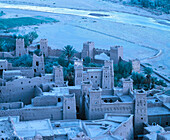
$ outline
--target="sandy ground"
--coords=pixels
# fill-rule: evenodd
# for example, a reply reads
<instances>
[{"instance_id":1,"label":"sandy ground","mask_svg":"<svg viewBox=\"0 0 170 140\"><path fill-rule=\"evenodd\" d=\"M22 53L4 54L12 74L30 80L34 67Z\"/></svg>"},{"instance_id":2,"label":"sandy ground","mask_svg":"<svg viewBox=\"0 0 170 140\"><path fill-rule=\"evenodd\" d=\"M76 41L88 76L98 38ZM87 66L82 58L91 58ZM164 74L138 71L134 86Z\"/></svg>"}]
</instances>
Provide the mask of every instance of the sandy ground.
<instances>
[{"instance_id":1,"label":"sandy ground","mask_svg":"<svg viewBox=\"0 0 170 140\"><path fill-rule=\"evenodd\" d=\"M19 4L37 5L40 6L58 7L63 8L80 9L88 10L107 11L115 11L131 13L139 15L147 16L155 18L166 19L170 20L170 15L162 14L164 15L156 15L149 12L144 9L139 8L130 6L125 6L118 3L113 3L108 1L98 0L11 0L0 0L0 2L10 3Z\"/></svg>"},{"instance_id":2,"label":"sandy ground","mask_svg":"<svg viewBox=\"0 0 170 140\"><path fill-rule=\"evenodd\" d=\"M167 77L170 77L170 54L169 56L170 48L170 31L163 30L150 27L138 26L135 25L112 21L95 18L86 18L79 16L49 13L28 11L24 10L6 9L2 9L7 13L6 17L11 17L17 15L22 17L23 15L30 16L39 15L43 16L52 17L60 21L59 23L53 24L49 24L38 26L37 30L39 37L36 41L42 38L47 38L49 41L49 45L54 48L61 48L64 46L69 44L74 46L77 50L81 50L83 42L90 41L94 41L97 48L103 48L108 49L112 46L116 45L120 45L124 46L124 57L126 60L134 58L138 58L142 60L143 63L147 63L151 64L153 68L161 73ZM168 15L163 15L157 16L153 14L139 8L123 6L123 5L109 3L98 0L85 0L87 1L79 0L44 0L28 0L24 2L21 0L15 0L11 2L13 3L35 5L55 7L60 7L78 9L94 10L107 11L115 11L126 12L135 14L140 15L152 17L155 19L170 19ZM19 28L19 33L23 34L30 31L34 29L35 25L30 27L25 27ZM152 59L145 59L145 58L154 56L160 49L162 53L159 57ZM151 47L157 50L151 49L145 47ZM0 0L1 3L4 0ZM4 2L9 2L8 0Z\"/></svg>"}]
</instances>

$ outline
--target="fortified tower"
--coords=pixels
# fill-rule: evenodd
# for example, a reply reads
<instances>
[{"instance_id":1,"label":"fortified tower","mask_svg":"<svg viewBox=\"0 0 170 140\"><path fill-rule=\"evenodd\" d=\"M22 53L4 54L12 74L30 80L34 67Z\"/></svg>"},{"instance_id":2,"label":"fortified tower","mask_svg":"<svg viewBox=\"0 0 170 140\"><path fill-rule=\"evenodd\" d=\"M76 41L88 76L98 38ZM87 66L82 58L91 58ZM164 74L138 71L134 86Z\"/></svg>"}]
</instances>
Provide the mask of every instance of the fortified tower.
<instances>
[{"instance_id":1,"label":"fortified tower","mask_svg":"<svg viewBox=\"0 0 170 140\"><path fill-rule=\"evenodd\" d=\"M64 86L64 80L63 71L63 67L61 66L53 66L53 78L56 85L57 86L61 87Z\"/></svg>"},{"instance_id":2,"label":"fortified tower","mask_svg":"<svg viewBox=\"0 0 170 140\"><path fill-rule=\"evenodd\" d=\"M21 39L16 39L16 52L15 52L17 57L18 57L22 56L26 54L25 43L24 44L24 39L23 39L19 38Z\"/></svg>"},{"instance_id":3,"label":"fortified tower","mask_svg":"<svg viewBox=\"0 0 170 140\"><path fill-rule=\"evenodd\" d=\"M38 56L35 54L33 54L33 67L35 76L40 76L41 74L45 74L44 60L44 56L43 55L39 56Z\"/></svg>"},{"instance_id":4,"label":"fortified tower","mask_svg":"<svg viewBox=\"0 0 170 140\"><path fill-rule=\"evenodd\" d=\"M77 61L74 61L74 65L75 75L75 87L77 85L81 85L81 84L83 80L83 61L79 60L75 60Z\"/></svg>"},{"instance_id":5,"label":"fortified tower","mask_svg":"<svg viewBox=\"0 0 170 140\"><path fill-rule=\"evenodd\" d=\"M99 108L100 110L101 104L101 100L102 102L101 97L102 90L100 87L98 88L89 89L89 100L88 104L89 108L89 114L88 112L89 115L87 119L93 119L97 117L95 115L97 114L94 114L92 110L97 109L95 108Z\"/></svg>"},{"instance_id":6,"label":"fortified tower","mask_svg":"<svg viewBox=\"0 0 170 140\"><path fill-rule=\"evenodd\" d=\"M46 39L41 39L40 42L40 49L46 58L47 56L48 58L48 40Z\"/></svg>"},{"instance_id":7,"label":"fortified tower","mask_svg":"<svg viewBox=\"0 0 170 140\"><path fill-rule=\"evenodd\" d=\"M140 60L139 59L135 59L130 61L132 64L132 68L133 72L137 72L140 73Z\"/></svg>"},{"instance_id":8,"label":"fortified tower","mask_svg":"<svg viewBox=\"0 0 170 140\"><path fill-rule=\"evenodd\" d=\"M102 89L113 89L114 85L114 71L113 64L113 60L108 60L104 62L103 72L102 75L103 75L102 78Z\"/></svg>"},{"instance_id":9,"label":"fortified tower","mask_svg":"<svg viewBox=\"0 0 170 140\"><path fill-rule=\"evenodd\" d=\"M64 95L63 102L63 119L76 119L76 105L75 94L71 94L69 95Z\"/></svg>"},{"instance_id":10,"label":"fortified tower","mask_svg":"<svg viewBox=\"0 0 170 140\"><path fill-rule=\"evenodd\" d=\"M119 59L123 59L123 47L121 46L114 46L116 47L111 47L110 50L110 60L113 60L114 62L114 64L119 64L117 63L121 60Z\"/></svg>"},{"instance_id":11,"label":"fortified tower","mask_svg":"<svg viewBox=\"0 0 170 140\"><path fill-rule=\"evenodd\" d=\"M92 82L90 81L83 81L81 85L81 95L80 99L81 97L80 102L80 108L81 106L80 111L81 116L79 116L83 119L85 119L85 99L86 101L85 97L88 95L89 97L89 90L92 89Z\"/></svg>"},{"instance_id":12,"label":"fortified tower","mask_svg":"<svg viewBox=\"0 0 170 140\"><path fill-rule=\"evenodd\" d=\"M134 122L135 130L135 134L136 136L140 134L143 134L143 129L144 125L142 124L147 123L148 123L147 107L147 99L146 94L144 90L140 90L142 91L138 91L136 94L135 105L135 118Z\"/></svg>"},{"instance_id":13,"label":"fortified tower","mask_svg":"<svg viewBox=\"0 0 170 140\"><path fill-rule=\"evenodd\" d=\"M94 42L85 42L87 43L83 43L83 47L82 54L81 58L83 59L87 57L91 57L89 58L94 59Z\"/></svg>"},{"instance_id":14,"label":"fortified tower","mask_svg":"<svg viewBox=\"0 0 170 140\"><path fill-rule=\"evenodd\" d=\"M122 79L123 87L123 94L127 94L131 91L133 91L133 81L130 77L129 79Z\"/></svg>"},{"instance_id":15,"label":"fortified tower","mask_svg":"<svg viewBox=\"0 0 170 140\"><path fill-rule=\"evenodd\" d=\"M110 67L103 66L105 67L103 67L102 76L102 89L111 89L112 88L111 81Z\"/></svg>"}]
</instances>

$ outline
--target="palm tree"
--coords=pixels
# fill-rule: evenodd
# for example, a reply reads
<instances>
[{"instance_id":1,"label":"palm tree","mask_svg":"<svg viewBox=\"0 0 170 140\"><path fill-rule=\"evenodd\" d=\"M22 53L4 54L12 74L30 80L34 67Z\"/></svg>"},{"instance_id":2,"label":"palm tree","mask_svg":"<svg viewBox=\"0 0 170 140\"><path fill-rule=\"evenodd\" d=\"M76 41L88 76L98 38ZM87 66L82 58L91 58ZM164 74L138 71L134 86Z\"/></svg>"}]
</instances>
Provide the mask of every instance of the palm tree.
<instances>
[{"instance_id":1,"label":"palm tree","mask_svg":"<svg viewBox=\"0 0 170 140\"><path fill-rule=\"evenodd\" d=\"M144 72L146 75L146 82L148 85L149 90L150 89L151 77L152 72L153 74L153 69L148 67L146 67L145 69L144 67Z\"/></svg>"},{"instance_id":2,"label":"palm tree","mask_svg":"<svg viewBox=\"0 0 170 140\"><path fill-rule=\"evenodd\" d=\"M71 60L71 59L74 55L76 52L76 51L73 47L73 46L68 45L63 48L64 54L67 58L68 60L68 66L70 64Z\"/></svg>"}]
</instances>

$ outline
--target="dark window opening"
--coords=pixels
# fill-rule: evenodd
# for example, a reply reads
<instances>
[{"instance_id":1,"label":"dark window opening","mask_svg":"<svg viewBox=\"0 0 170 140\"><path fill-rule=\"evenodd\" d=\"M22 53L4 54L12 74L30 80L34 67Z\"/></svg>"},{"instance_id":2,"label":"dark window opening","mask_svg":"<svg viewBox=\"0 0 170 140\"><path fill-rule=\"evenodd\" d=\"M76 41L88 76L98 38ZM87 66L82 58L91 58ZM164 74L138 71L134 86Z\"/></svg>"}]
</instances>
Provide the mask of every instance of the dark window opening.
<instances>
[{"instance_id":1,"label":"dark window opening","mask_svg":"<svg viewBox=\"0 0 170 140\"><path fill-rule=\"evenodd\" d=\"M143 120L143 118L140 119Z\"/></svg>"},{"instance_id":2,"label":"dark window opening","mask_svg":"<svg viewBox=\"0 0 170 140\"><path fill-rule=\"evenodd\" d=\"M79 107L77 105L76 108L77 113L79 113Z\"/></svg>"},{"instance_id":3,"label":"dark window opening","mask_svg":"<svg viewBox=\"0 0 170 140\"><path fill-rule=\"evenodd\" d=\"M37 60L36 62L36 66L39 66L39 62Z\"/></svg>"},{"instance_id":4,"label":"dark window opening","mask_svg":"<svg viewBox=\"0 0 170 140\"><path fill-rule=\"evenodd\" d=\"M168 121L167 123L166 121L166 125L169 125Z\"/></svg>"},{"instance_id":5,"label":"dark window opening","mask_svg":"<svg viewBox=\"0 0 170 140\"><path fill-rule=\"evenodd\" d=\"M68 106L68 109L70 109L70 106Z\"/></svg>"},{"instance_id":6,"label":"dark window opening","mask_svg":"<svg viewBox=\"0 0 170 140\"><path fill-rule=\"evenodd\" d=\"M61 102L61 98L58 98L58 102Z\"/></svg>"},{"instance_id":7,"label":"dark window opening","mask_svg":"<svg viewBox=\"0 0 170 140\"><path fill-rule=\"evenodd\" d=\"M36 69L34 69L34 72L36 72Z\"/></svg>"}]
</instances>

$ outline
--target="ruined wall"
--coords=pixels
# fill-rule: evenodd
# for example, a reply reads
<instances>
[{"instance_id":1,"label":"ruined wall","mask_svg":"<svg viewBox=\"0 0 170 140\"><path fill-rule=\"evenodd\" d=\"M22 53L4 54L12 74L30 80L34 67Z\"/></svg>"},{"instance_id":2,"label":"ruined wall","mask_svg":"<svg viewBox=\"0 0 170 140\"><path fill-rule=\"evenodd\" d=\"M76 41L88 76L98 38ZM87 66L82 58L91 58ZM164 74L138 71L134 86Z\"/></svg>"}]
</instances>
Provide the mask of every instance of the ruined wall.
<instances>
[{"instance_id":1,"label":"ruined wall","mask_svg":"<svg viewBox=\"0 0 170 140\"><path fill-rule=\"evenodd\" d=\"M122 137L124 138L122 139L130 140L134 139L134 135L133 122L133 116L130 116L127 121L124 122L119 125L117 129L112 132L113 135L118 135Z\"/></svg>"},{"instance_id":2,"label":"ruined wall","mask_svg":"<svg viewBox=\"0 0 170 140\"><path fill-rule=\"evenodd\" d=\"M168 125L170 121L170 113L168 114L162 114L148 115L148 122L151 126L153 122L154 123L155 123L162 126L163 127L169 126Z\"/></svg>"},{"instance_id":3,"label":"ruined wall","mask_svg":"<svg viewBox=\"0 0 170 140\"><path fill-rule=\"evenodd\" d=\"M33 106L56 106L58 102L58 97L56 96L52 96L48 95L50 96L46 95L48 96L41 96L33 98L32 101Z\"/></svg>"},{"instance_id":4,"label":"ruined wall","mask_svg":"<svg viewBox=\"0 0 170 140\"><path fill-rule=\"evenodd\" d=\"M62 114L62 107L52 106L48 106L50 107L36 107L28 108L16 109L4 110L0 110L0 117L7 116L20 116L20 120L23 121L37 120L46 119L57 120L61 120L63 119Z\"/></svg>"},{"instance_id":5,"label":"ruined wall","mask_svg":"<svg viewBox=\"0 0 170 140\"><path fill-rule=\"evenodd\" d=\"M13 102L11 103L1 103L0 105L0 109L4 110L11 109L16 109L23 108L24 104L23 106L23 102Z\"/></svg>"},{"instance_id":6,"label":"ruined wall","mask_svg":"<svg viewBox=\"0 0 170 140\"><path fill-rule=\"evenodd\" d=\"M95 48L94 49L94 57L96 55L100 55L100 54L104 53L108 56L110 56L110 50L103 49Z\"/></svg>"},{"instance_id":7,"label":"ruined wall","mask_svg":"<svg viewBox=\"0 0 170 140\"><path fill-rule=\"evenodd\" d=\"M122 114L134 114L134 103L127 103L119 102L115 102L113 103L103 103L97 107L93 108L91 108L90 113L90 118L93 119L101 119L103 118L105 113L109 113Z\"/></svg>"},{"instance_id":8,"label":"ruined wall","mask_svg":"<svg viewBox=\"0 0 170 140\"><path fill-rule=\"evenodd\" d=\"M8 52L0 52L0 58L13 58L14 57L13 54L14 53Z\"/></svg>"},{"instance_id":9,"label":"ruined wall","mask_svg":"<svg viewBox=\"0 0 170 140\"><path fill-rule=\"evenodd\" d=\"M47 83L52 81L53 79L52 75L46 75L42 77L26 78L17 79L15 80L6 82L4 86L0 86L0 101L1 103L8 102L14 102L21 101L27 104L31 103L31 99L35 97L35 91L34 93L35 88L33 87L38 86L39 86L43 83Z\"/></svg>"},{"instance_id":10,"label":"ruined wall","mask_svg":"<svg viewBox=\"0 0 170 140\"><path fill-rule=\"evenodd\" d=\"M63 51L59 49L53 49L50 47L48 47L48 56L54 56L58 57L62 55Z\"/></svg>"}]
</instances>

